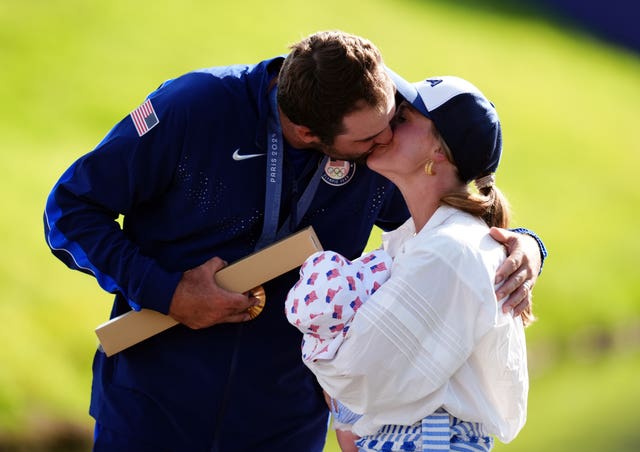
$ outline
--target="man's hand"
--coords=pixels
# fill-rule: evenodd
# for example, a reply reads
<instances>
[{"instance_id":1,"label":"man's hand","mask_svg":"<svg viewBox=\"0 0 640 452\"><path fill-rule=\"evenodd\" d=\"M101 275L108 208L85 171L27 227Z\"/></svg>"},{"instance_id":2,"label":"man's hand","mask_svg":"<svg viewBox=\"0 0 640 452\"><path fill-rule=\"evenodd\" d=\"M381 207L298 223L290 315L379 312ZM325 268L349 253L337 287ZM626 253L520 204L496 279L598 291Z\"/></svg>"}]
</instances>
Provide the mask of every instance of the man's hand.
<instances>
[{"instance_id":1,"label":"man's hand","mask_svg":"<svg viewBox=\"0 0 640 452\"><path fill-rule=\"evenodd\" d=\"M215 273L228 265L221 258L214 257L201 265L185 272L176 289L170 306L169 315L179 322L193 329L199 329L222 323L235 323L250 320L248 308L258 303L258 299L243 294L226 291L217 285L215 279Z\"/></svg>"},{"instance_id":2,"label":"man's hand","mask_svg":"<svg viewBox=\"0 0 640 452\"><path fill-rule=\"evenodd\" d=\"M515 317L531 305L532 289L537 279L541 266L540 250L536 240L525 234L516 233L505 229L492 227L490 231L491 236L506 247L508 256L496 273L496 284L505 281L496 293L497 300L510 296L503 305L503 312L507 312L512 309Z\"/></svg>"}]
</instances>

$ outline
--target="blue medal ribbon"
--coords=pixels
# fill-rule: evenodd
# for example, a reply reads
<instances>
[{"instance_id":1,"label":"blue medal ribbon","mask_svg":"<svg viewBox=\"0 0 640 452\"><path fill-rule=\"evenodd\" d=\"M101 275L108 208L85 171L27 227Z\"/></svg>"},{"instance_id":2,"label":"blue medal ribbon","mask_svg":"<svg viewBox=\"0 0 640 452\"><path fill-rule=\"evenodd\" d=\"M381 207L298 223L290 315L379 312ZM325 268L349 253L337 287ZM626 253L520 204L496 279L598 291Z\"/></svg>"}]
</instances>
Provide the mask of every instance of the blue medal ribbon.
<instances>
[{"instance_id":1,"label":"blue medal ribbon","mask_svg":"<svg viewBox=\"0 0 640 452\"><path fill-rule=\"evenodd\" d=\"M256 251L265 247L293 232L310 206L315 194L325 166L329 158L326 156L322 159L310 181L296 205L294 211L278 230L282 190L284 151L284 143L277 105L277 87L269 92L270 112L268 121L267 138L266 183L264 221L262 233L255 248Z\"/></svg>"},{"instance_id":2,"label":"blue medal ribbon","mask_svg":"<svg viewBox=\"0 0 640 452\"><path fill-rule=\"evenodd\" d=\"M302 195L295 206L295 210L290 215L278 232L277 239L280 239L285 237L295 230L295 229L300 223L304 215L310 206L316 192L327 162L329 159L328 155L323 157L320 161L312 177Z\"/></svg>"},{"instance_id":3,"label":"blue medal ribbon","mask_svg":"<svg viewBox=\"0 0 640 452\"><path fill-rule=\"evenodd\" d=\"M255 249L258 250L274 242L277 233L282 189L283 145L283 139L277 105L277 91L274 87L269 94L270 98L270 112L268 121L267 138L266 173L266 187L263 231Z\"/></svg>"}]
</instances>

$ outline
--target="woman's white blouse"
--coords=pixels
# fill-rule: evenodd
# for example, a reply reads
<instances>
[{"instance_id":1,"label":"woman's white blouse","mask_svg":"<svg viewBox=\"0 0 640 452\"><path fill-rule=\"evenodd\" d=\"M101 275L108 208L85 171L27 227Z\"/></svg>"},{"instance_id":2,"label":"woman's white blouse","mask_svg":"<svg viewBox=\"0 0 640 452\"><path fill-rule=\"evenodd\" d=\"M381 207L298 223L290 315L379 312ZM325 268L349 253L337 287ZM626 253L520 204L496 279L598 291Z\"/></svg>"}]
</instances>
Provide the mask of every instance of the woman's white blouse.
<instances>
[{"instance_id":1,"label":"woman's white blouse","mask_svg":"<svg viewBox=\"0 0 640 452\"><path fill-rule=\"evenodd\" d=\"M393 424L411 425L441 407L462 420L483 423L488 431L504 442L512 441L526 421L528 382L525 338L521 319L503 313L494 293L495 272L505 258L503 247L488 235L488 228L481 220L451 207L444 206L439 208L422 230L416 234L411 219L398 229L383 236L383 247L395 258L390 279L359 309L344 342L333 359L307 362L325 390L353 411L364 415L353 425L353 431L360 435L374 434L382 425Z\"/></svg>"}]
</instances>

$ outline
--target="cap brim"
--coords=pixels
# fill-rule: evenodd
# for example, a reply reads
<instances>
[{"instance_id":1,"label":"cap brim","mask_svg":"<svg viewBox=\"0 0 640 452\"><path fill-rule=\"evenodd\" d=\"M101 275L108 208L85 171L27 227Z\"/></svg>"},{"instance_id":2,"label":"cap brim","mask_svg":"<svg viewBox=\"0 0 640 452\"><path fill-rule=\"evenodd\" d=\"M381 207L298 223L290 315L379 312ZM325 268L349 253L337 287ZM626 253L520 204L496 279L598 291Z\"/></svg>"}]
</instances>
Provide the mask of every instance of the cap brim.
<instances>
[{"instance_id":1,"label":"cap brim","mask_svg":"<svg viewBox=\"0 0 640 452\"><path fill-rule=\"evenodd\" d=\"M419 94L415 85L407 81L388 67L384 66L386 71L394 83L397 91L403 98L424 115L430 119L431 116L422 99Z\"/></svg>"}]
</instances>

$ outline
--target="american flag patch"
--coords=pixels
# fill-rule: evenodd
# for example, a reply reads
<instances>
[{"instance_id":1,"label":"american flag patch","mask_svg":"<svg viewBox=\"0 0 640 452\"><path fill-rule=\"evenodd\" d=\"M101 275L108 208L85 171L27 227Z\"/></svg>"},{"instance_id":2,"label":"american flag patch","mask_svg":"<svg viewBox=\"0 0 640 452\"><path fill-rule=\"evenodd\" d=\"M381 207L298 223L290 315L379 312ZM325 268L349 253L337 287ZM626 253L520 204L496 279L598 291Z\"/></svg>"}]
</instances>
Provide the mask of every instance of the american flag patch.
<instances>
[{"instance_id":1,"label":"american flag patch","mask_svg":"<svg viewBox=\"0 0 640 452\"><path fill-rule=\"evenodd\" d=\"M159 123L158 117L155 112L150 99L148 99L133 111L132 111L130 115L139 136L142 136Z\"/></svg>"}]
</instances>

